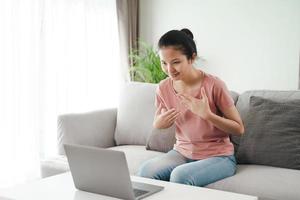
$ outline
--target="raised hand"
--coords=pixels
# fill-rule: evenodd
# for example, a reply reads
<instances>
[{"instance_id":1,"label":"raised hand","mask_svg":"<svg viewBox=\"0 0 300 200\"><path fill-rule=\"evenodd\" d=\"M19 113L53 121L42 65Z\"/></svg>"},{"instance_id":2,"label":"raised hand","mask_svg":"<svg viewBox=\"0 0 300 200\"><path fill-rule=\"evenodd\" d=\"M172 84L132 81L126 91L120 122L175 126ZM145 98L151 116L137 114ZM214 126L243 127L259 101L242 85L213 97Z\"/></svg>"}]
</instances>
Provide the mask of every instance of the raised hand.
<instances>
[{"instance_id":1,"label":"raised hand","mask_svg":"<svg viewBox=\"0 0 300 200\"><path fill-rule=\"evenodd\" d=\"M209 105L208 97L207 96L205 92L204 88L201 88L201 93L202 97L201 99L195 98L187 94L180 94L178 95L181 100L181 103L188 109L195 114L206 120L210 116L211 112Z\"/></svg>"}]
</instances>

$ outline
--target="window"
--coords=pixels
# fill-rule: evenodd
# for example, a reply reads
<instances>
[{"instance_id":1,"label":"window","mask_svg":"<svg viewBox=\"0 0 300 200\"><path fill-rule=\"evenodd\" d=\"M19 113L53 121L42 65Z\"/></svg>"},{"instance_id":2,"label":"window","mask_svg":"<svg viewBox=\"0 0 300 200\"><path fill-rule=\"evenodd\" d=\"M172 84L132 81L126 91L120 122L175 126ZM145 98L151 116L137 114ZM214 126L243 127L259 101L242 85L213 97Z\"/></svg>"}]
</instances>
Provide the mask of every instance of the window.
<instances>
[{"instance_id":1,"label":"window","mask_svg":"<svg viewBox=\"0 0 300 200\"><path fill-rule=\"evenodd\" d=\"M0 187L17 183L39 175L39 159L56 153L56 127L57 115L65 113L83 112L116 106L118 99L120 78L119 67L119 53L116 8L115 1L109 0L0 0L0 121L0 156L2 160L0 168Z\"/></svg>"}]
</instances>

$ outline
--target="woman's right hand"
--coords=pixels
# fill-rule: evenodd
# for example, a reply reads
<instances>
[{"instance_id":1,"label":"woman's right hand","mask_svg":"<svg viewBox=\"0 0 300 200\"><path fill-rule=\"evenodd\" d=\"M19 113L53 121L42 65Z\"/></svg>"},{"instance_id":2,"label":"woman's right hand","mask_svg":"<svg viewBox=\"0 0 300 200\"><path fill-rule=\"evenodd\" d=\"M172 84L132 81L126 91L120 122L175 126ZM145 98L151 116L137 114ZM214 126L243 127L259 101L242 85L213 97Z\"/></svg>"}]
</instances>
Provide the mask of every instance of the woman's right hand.
<instances>
[{"instance_id":1,"label":"woman's right hand","mask_svg":"<svg viewBox=\"0 0 300 200\"><path fill-rule=\"evenodd\" d=\"M162 105L160 104L155 114L155 118L153 124L154 127L159 129L163 129L168 128L172 125L180 114L180 112L175 110L174 108L168 110L162 107Z\"/></svg>"}]
</instances>

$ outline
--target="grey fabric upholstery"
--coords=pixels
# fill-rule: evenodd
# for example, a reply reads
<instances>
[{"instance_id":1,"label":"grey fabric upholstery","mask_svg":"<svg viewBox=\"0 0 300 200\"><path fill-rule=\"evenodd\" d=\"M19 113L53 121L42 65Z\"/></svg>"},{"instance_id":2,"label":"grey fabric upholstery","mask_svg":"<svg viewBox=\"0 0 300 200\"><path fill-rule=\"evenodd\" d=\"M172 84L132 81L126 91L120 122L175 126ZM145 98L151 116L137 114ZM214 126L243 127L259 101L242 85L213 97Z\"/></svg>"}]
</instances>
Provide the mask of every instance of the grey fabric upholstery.
<instances>
[{"instance_id":1,"label":"grey fabric upholstery","mask_svg":"<svg viewBox=\"0 0 300 200\"><path fill-rule=\"evenodd\" d=\"M65 155L60 155L58 156L49 158L45 160L41 161L40 169L41 173L41 177L43 178L66 172L69 171L69 167L67 159Z\"/></svg>"},{"instance_id":2,"label":"grey fabric upholstery","mask_svg":"<svg viewBox=\"0 0 300 200\"><path fill-rule=\"evenodd\" d=\"M255 90L251 91L247 91L241 94L238 98L238 100L236 104L237 109L239 112L243 121L245 122L247 114L248 114L249 110L249 105L250 97L253 96L257 96L281 102L286 101L298 99L300 99L300 91L283 91L263 90ZM232 135L231 140L235 147L235 153L237 153L238 146L239 146L240 137L238 136L233 136Z\"/></svg>"},{"instance_id":3,"label":"grey fabric upholstery","mask_svg":"<svg viewBox=\"0 0 300 200\"><path fill-rule=\"evenodd\" d=\"M300 100L293 100L285 102L278 102L263 98L254 96L250 97L250 107L245 124L245 133L240 140L240 145L236 156L239 164L256 164L295 169L300 170Z\"/></svg>"},{"instance_id":4,"label":"grey fabric upholstery","mask_svg":"<svg viewBox=\"0 0 300 200\"><path fill-rule=\"evenodd\" d=\"M161 152L165 152L165 153L173 149L175 142L176 144L175 131L175 125L172 125L171 127L164 129L159 129L153 128L153 129L150 135L147 140L146 149L149 150L157 151Z\"/></svg>"},{"instance_id":5,"label":"grey fabric upholstery","mask_svg":"<svg viewBox=\"0 0 300 200\"><path fill-rule=\"evenodd\" d=\"M115 145L114 138L114 133L116 124L117 112L116 108L109 109L79 114L68 114L62 115L58 117L58 150L59 154L64 155L63 143L68 143L86 145L92 146L103 147L103 148L110 147Z\"/></svg>"},{"instance_id":6,"label":"grey fabric upholstery","mask_svg":"<svg viewBox=\"0 0 300 200\"><path fill-rule=\"evenodd\" d=\"M132 83L125 84L123 89L121 91L120 101L118 109L117 125L116 127L115 138L117 145L131 144L136 145L145 145L149 134L151 133L153 121L155 110L154 102L155 98L156 84L143 83L135 82L130 82Z\"/></svg>"},{"instance_id":7,"label":"grey fabric upholstery","mask_svg":"<svg viewBox=\"0 0 300 200\"><path fill-rule=\"evenodd\" d=\"M257 165L238 165L237 171L235 175L211 184L207 185L208 188L221 190L239 193L257 196L261 199L288 200L299 200L300 196L300 182L299 184L300 176L300 171L296 170L281 168L267 166Z\"/></svg>"},{"instance_id":8,"label":"grey fabric upholstery","mask_svg":"<svg viewBox=\"0 0 300 200\"><path fill-rule=\"evenodd\" d=\"M145 146L137 145L120 145L122 146L118 146L107 148L114 150L123 151L125 154L130 174L135 175L137 172L141 163L156 156L163 154L163 153L155 151L146 151ZM67 159L65 155L61 155L56 157L48 158L48 159L41 162L41 175L43 178L51 176L69 171L69 167Z\"/></svg>"}]
</instances>

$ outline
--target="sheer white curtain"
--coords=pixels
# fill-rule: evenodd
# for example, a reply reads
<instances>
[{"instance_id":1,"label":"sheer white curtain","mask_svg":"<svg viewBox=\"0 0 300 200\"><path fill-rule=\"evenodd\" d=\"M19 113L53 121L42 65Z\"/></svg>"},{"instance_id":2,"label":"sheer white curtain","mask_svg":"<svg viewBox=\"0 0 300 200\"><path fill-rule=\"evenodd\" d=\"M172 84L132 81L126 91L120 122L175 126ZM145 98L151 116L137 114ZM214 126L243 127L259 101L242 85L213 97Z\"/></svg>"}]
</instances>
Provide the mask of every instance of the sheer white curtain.
<instances>
[{"instance_id":1,"label":"sheer white curtain","mask_svg":"<svg viewBox=\"0 0 300 200\"><path fill-rule=\"evenodd\" d=\"M39 176L39 159L56 154L56 116L63 113L82 112L116 106L118 99L120 79L118 36L116 10L115 1L111 0L0 0L0 160L0 187L7 186Z\"/></svg>"}]
</instances>

